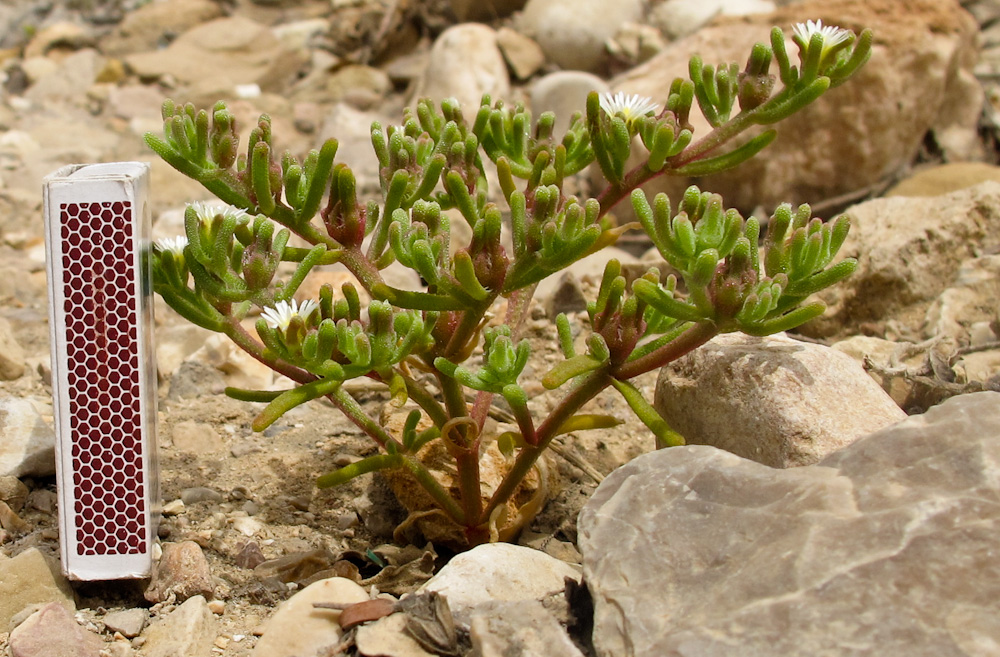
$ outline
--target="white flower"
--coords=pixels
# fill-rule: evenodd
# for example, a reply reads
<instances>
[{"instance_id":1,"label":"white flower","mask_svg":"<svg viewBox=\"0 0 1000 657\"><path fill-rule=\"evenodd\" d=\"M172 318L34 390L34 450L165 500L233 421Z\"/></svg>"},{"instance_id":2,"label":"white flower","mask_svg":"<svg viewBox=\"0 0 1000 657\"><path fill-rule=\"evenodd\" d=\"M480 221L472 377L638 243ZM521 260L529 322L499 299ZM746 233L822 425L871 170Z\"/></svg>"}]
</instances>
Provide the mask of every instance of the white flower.
<instances>
[{"instance_id":1,"label":"white flower","mask_svg":"<svg viewBox=\"0 0 1000 657\"><path fill-rule=\"evenodd\" d=\"M830 49L850 38L852 32L835 26L824 26L821 20L813 21L808 19L805 24L799 23L793 26L793 32L807 47L815 34L821 34L823 41L823 47L821 53L821 59L825 56Z\"/></svg>"},{"instance_id":2,"label":"white flower","mask_svg":"<svg viewBox=\"0 0 1000 657\"><path fill-rule=\"evenodd\" d=\"M289 302L284 301L280 301L276 303L274 308L264 308L261 315L270 328L283 330L287 329L292 319L297 316L306 318L318 307L318 303L311 299L303 301L300 306L294 299Z\"/></svg>"},{"instance_id":3,"label":"white flower","mask_svg":"<svg viewBox=\"0 0 1000 657\"><path fill-rule=\"evenodd\" d=\"M202 223L210 223L216 215L221 214L225 216L234 216L241 224L250 221L250 215L243 210L226 204L211 204L199 201L188 204L194 211L196 215Z\"/></svg>"},{"instance_id":4,"label":"white flower","mask_svg":"<svg viewBox=\"0 0 1000 657\"><path fill-rule=\"evenodd\" d=\"M161 239L156 241L155 245L159 248L161 252L169 251L176 255L182 255L184 249L188 242L187 238L184 236L179 236L175 237L170 237Z\"/></svg>"},{"instance_id":5,"label":"white flower","mask_svg":"<svg viewBox=\"0 0 1000 657\"><path fill-rule=\"evenodd\" d=\"M658 104L649 98L637 95L627 95L622 92L615 94L607 92L600 95L600 108L609 116L619 115L627 122L649 114L658 111Z\"/></svg>"}]
</instances>

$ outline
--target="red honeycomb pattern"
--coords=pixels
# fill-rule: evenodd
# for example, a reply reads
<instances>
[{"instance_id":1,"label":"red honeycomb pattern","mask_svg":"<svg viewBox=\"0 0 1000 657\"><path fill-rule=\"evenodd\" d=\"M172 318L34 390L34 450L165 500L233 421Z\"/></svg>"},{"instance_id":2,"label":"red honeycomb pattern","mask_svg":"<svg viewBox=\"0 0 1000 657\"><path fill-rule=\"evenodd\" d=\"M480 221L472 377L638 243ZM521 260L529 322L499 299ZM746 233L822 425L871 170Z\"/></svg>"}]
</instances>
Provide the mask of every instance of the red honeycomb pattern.
<instances>
[{"instance_id":1,"label":"red honeycomb pattern","mask_svg":"<svg viewBox=\"0 0 1000 657\"><path fill-rule=\"evenodd\" d=\"M117 555L145 553L146 532L140 410L138 325L141 318L138 307L139 283L134 275L134 234L131 205L121 202L60 204L60 212L69 403L77 549L78 555Z\"/></svg>"}]
</instances>

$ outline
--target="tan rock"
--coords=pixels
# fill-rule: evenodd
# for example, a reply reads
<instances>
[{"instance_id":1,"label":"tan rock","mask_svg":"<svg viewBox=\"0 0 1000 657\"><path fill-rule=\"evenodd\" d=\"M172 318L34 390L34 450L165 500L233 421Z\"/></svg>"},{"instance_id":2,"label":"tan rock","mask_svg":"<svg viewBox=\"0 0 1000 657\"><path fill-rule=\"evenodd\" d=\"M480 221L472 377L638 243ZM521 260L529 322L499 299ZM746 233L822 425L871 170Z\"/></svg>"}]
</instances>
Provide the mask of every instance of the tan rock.
<instances>
[{"instance_id":1,"label":"tan rock","mask_svg":"<svg viewBox=\"0 0 1000 657\"><path fill-rule=\"evenodd\" d=\"M624 23L641 21L646 3L641 0L528 0L517 24L519 29L537 41L549 60L554 62L564 69L598 72L607 63L606 41L612 37Z\"/></svg>"},{"instance_id":2,"label":"tan rock","mask_svg":"<svg viewBox=\"0 0 1000 657\"><path fill-rule=\"evenodd\" d=\"M154 603L164 602L172 596L179 603L195 596L214 597L215 586L210 568L201 547L190 540L178 543L164 543L162 549L162 556L154 566L150 583L144 594L147 601Z\"/></svg>"},{"instance_id":3,"label":"tan rock","mask_svg":"<svg viewBox=\"0 0 1000 657\"><path fill-rule=\"evenodd\" d=\"M512 602L543 599L551 593L563 591L565 578L579 580L579 569L574 565L561 561L538 550L508 543L488 543L459 554L418 590L422 593L436 592L445 597L453 614L458 618L466 618L479 605L490 602Z\"/></svg>"},{"instance_id":4,"label":"tan rock","mask_svg":"<svg viewBox=\"0 0 1000 657\"><path fill-rule=\"evenodd\" d=\"M3 438L0 442L0 476L8 475L17 477L32 476L50 476L55 474L55 433L42 414L51 415L51 407L49 403L39 398L25 397L0 397L0 434Z\"/></svg>"},{"instance_id":5,"label":"tan rock","mask_svg":"<svg viewBox=\"0 0 1000 657\"><path fill-rule=\"evenodd\" d=\"M96 49L84 48L58 61L56 68L41 76L37 80L25 93L25 97L40 104L54 100L69 101L79 105L84 104L88 92L106 66L106 60Z\"/></svg>"},{"instance_id":6,"label":"tan rock","mask_svg":"<svg viewBox=\"0 0 1000 657\"><path fill-rule=\"evenodd\" d=\"M25 354L23 349L14 337L12 327L7 320L0 318L0 380L10 381L20 378L25 372Z\"/></svg>"},{"instance_id":7,"label":"tan rock","mask_svg":"<svg viewBox=\"0 0 1000 657\"><path fill-rule=\"evenodd\" d=\"M336 577L318 581L308 586L281 604L267 622L263 634L256 644L252 653L253 657L296 657L300 655L315 654L320 648L336 644L340 639L342 632L337 622L341 612L334 609L316 608L312 605L317 602L350 604L367 601L370 597L359 585L348 579Z\"/></svg>"},{"instance_id":8,"label":"tan rock","mask_svg":"<svg viewBox=\"0 0 1000 657\"><path fill-rule=\"evenodd\" d=\"M73 617L70 611L58 602L53 602L46 605L31 615L10 633L10 653L16 657L99 657L103 643L98 635L80 626Z\"/></svg>"},{"instance_id":9,"label":"tan rock","mask_svg":"<svg viewBox=\"0 0 1000 657\"><path fill-rule=\"evenodd\" d=\"M24 57L28 58L46 56L52 49L77 50L94 44L94 36L81 24L69 21L61 21L41 29L34 35L25 48Z\"/></svg>"},{"instance_id":10,"label":"tan rock","mask_svg":"<svg viewBox=\"0 0 1000 657\"><path fill-rule=\"evenodd\" d=\"M176 94L178 100L193 100L200 106L211 105L221 91L227 91L226 97L234 97L236 85L256 84L265 92L280 93L295 80L299 69L305 61L303 54L285 48L267 27L241 16L213 20L197 26L185 32L165 49L132 54L125 57L126 64L142 79L159 79L169 75L179 87L188 89L187 97L184 92Z\"/></svg>"},{"instance_id":11,"label":"tan rock","mask_svg":"<svg viewBox=\"0 0 1000 657\"><path fill-rule=\"evenodd\" d=\"M517 78L521 80L527 79L540 70L545 62L545 55L540 46L532 39L508 27L501 27L497 32L497 43L505 59Z\"/></svg>"},{"instance_id":12,"label":"tan rock","mask_svg":"<svg viewBox=\"0 0 1000 657\"><path fill-rule=\"evenodd\" d=\"M522 8L526 0L449 0L452 11L460 21L481 20L490 20L506 16Z\"/></svg>"},{"instance_id":13,"label":"tan rock","mask_svg":"<svg viewBox=\"0 0 1000 657\"><path fill-rule=\"evenodd\" d=\"M151 622L142 635L145 639L143 650L144 657L191 657L199 655L210 655L217 633L217 622L204 597L196 595L168 613L157 618Z\"/></svg>"},{"instance_id":14,"label":"tan rock","mask_svg":"<svg viewBox=\"0 0 1000 657\"><path fill-rule=\"evenodd\" d=\"M907 347L912 347L912 343L900 343L872 336L858 335L833 343L830 348L846 354L863 366L866 359L882 369L892 366L909 367L918 367L924 360L924 354L915 352L907 357ZM910 405L910 396L913 391L913 384L902 377L885 377L874 371L868 371L869 375L888 393L899 407L905 409ZM893 365L894 357L899 361L897 365Z\"/></svg>"},{"instance_id":15,"label":"tan rock","mask_svg":"<svg viewBox=\"0 0 1000 657\"><path fill-rule=\"evenodd\" d=\"M974 324L997 322L1000 318L1000 255L985 255L967 260L960 266L952 284L940 294L928 309L924 330L925 337L947 336L955 339L965 345L971 342L971 332Z\"/></svg>"},{"instance_id":16,"label":"tan rock","mask_svg":"<svg viewBox=\"0 0 1000 657\"><path fill-rule=\"evenodd\" d=\"M848 209L852 224L849 236L840 251L840 256L857 258L859 266L853 275L818 295L829 307L826 314L801 328L802 333L819 337L855 335L863 325L883 326L890 320L915 333L922 329L930 304L952 284L961 266L967 259L1000 247L1000 183L988 182L949 195L926 198L897 197L868 201Z\"/></svg>"},{"instance_id":17,"label":"tan rock","mask_svg":"<svg viewBox=\"0 0 1000 657\"><path fill-rule=\"evenodd\" d=\"M939 196L968 188L987 181L1000 182L1000 167L982 162L951 162L919 170L901 181L885 193L886 197L898 196L919 197Z\"/></svg>"},{"instance_id":18,"label":"tan rock","mask_svg":"<svg viewBox=\"0 0 1000 657\"><path fill-rule=\"evenodd\" d=\"M769 466L779 468L812 464L866 435L906 418L905 414L853 359L829 348L777 335L761 338L726 333L660 370L654 405L667 422L691 444L711 445Z\"/></svg>"},{"instance_id":19,"label":"tan rock","mask_svg":"<svg viewBox=\"0 0 1000 657\"><path fill-rule=\"evenodd\" d=\"M407 619L404 614L391 614L372 623L359 626L356 635L356 645L359 653L366 657L379 657L387 655L398 657L434 657L435 653L428 652L406 631Z\"/></svg>"},{"instance_id":20,"label":"tan rock","mask_svg":"<svg viewBox=\"0 0 1000 657\"><path fill-rule=\"evenodd\" d=\"M29 548L12 558L0 561L0 628L8 629L11 619L29 605L39 603L57 602L71 612L76 610L73 591L68 581L60 572L58 562L44 554L36 548Z\"/></svg>"},{"instance_id":21,"label":"tan rock","mask_svg":"<svg viewBox=\"0 0 1000 657\"><path fill-rule=\"evenodd\" d=\"M467 23L453 26L442 33L433 45L427 67L414 95L414 100L429 97L439 104L442 99L456 98L462 106L466 120L471 121L479 107L483 94L488 94L494 99L504 99L510 94L510 83L505 62L497 44L497 33L491 28L483 24Z\"/></svg>"},{"instance_id":22,"label":"tan rock","mask_svg":"<svg viewBox=\"0 0 1000 657\"><path fill-rule=\"evenodd\" d=\"M220 452L225 449L225 443L212 426L206 423L187 420L176 424L171 433L171 443L175 450L195 454L202 454Z\"/></svg>"},{"instance_id":23,"label":"tan rock","mask_svg":"<svg viewBox=\"0 0 1000 657\"><path fill-rule=\"evenodd\" d=\"M163 47L178 35L198 25L222 16L222 8L210 0L167 0L165 1L145 3L127 14L111 35L100 44L104 53L111 55L122 55L153 50Z\"/></svg>"}]
</instances>

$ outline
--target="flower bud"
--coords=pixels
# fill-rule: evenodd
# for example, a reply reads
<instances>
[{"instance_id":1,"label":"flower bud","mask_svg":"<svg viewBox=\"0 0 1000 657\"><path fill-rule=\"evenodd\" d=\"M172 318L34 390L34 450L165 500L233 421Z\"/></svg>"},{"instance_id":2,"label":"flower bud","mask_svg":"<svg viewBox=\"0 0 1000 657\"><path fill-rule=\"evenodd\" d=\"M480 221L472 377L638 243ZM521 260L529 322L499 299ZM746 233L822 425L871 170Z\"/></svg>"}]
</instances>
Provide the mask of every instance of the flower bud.
<instances>
[{"instance_id":1,"label":"flower bud","mask_svg":"<svg viewBox=\"0 0 1000 657\"><path fill-rule=\"evenodd\" d=\"M754 47L744 70L738 74L738 98L741 109L745 111L751 110L761 105L769 99L775 83L775 76L768 73L772 57L772 50L764 44L758 43Z\"/></svg>"}]
</instances>

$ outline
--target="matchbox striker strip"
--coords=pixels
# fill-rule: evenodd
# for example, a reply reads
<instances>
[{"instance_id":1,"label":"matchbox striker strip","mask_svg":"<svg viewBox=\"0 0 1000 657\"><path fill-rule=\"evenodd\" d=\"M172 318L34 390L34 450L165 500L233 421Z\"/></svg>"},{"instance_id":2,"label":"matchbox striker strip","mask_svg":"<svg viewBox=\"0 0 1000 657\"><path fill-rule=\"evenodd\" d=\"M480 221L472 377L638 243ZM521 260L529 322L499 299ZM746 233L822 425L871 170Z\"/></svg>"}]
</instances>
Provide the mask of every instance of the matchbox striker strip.
<instances>
[{"instance_id":1,"label":"matchbox striker strip","mask_svg":"<svg viewBox=\"0 0 1000 657\"><path fill-rule=\"evenodd\" d=\"M66 166L46 178L44 190L52 362L53 405L57 443L56 456L62 566L68 578L83 580L149 577L159 504L155 433L156 399L149 261L148 165L141 162Z\"/></svg>"}]
</instances>

